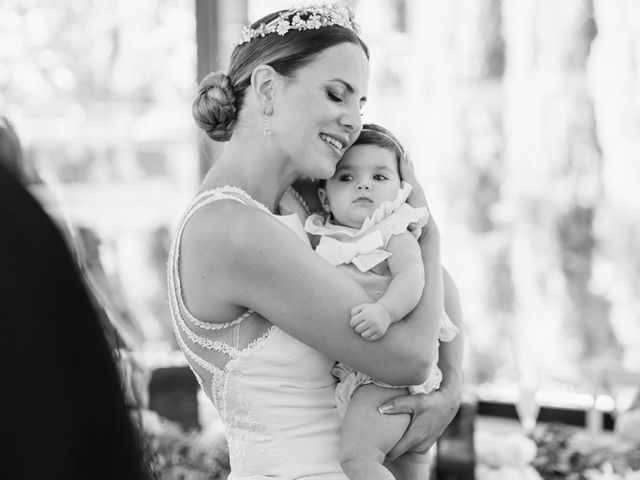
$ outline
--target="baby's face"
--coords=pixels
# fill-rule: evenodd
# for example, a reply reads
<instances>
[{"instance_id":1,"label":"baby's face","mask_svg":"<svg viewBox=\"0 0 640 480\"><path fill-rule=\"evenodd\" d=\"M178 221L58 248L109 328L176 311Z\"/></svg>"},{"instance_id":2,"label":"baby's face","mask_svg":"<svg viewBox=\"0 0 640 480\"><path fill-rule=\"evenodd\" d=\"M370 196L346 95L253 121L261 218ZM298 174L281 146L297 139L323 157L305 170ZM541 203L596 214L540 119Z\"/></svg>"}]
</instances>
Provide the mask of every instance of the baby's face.
<instances>
[{"instance_id":1,"label":"baby's face","mask_svg":"<svg viewBox=\"0 0 640 480\"><path fill-rule=\"evenodd\" d=\"M394 152L376 145L357 145L350 148L338 163L335 174L326 183L325 193L321 195L322 203L329 206L336 223L354 228L360 228L366 218L372 214L384 201L394 200L401 186L401 182L398 170L397 160Z\"/></svg>"}]
</instances>

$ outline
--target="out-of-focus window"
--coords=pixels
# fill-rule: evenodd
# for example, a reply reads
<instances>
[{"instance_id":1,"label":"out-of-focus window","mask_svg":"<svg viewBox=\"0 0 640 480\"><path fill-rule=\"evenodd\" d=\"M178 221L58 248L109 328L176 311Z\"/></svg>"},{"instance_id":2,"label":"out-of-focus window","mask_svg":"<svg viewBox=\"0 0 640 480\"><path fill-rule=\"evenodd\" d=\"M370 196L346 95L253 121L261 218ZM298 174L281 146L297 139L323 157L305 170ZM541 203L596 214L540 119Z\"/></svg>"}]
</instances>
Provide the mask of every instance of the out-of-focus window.
<instances>
[{"instance_id":1,"label":"out-of-focus window","mask_svg":"<svg viewBox=\"0 0 640 480\"><path fill-rule=\"evenodd\" d=\"M0 3L0 111L14 123L22 142L29 186L68 233L79 253L80 261L107 313L132 345L170 349L174 343L165 296L165 268L170 235L178 214L193 193L198 181L198 159L196 129L190 115L190 106L195 90L196 49L194 4L193 0L97 1L72 2L35 0L7 0Z\"/></svg>"},{"instance_id":2,"label":"out-of-focus window","mask_svg":"<svg viewBox=\"0 0 640 480\"><path fill-rule=\"evenodd\" d=\"M542 390L543 401L581 401L581 394L594 392L594 379L603 368L640 371L640 200L634 185L640 177L640 77L637 66L640 55L640 6L637 2L567 1L559 11L547 2L369 0L354 2L363 37L371 49L369 100L364 109L364 121L384 123L406 143L442 232L443 260L460 287L467 326L466 381L485 395L514 399L519 391Z\"/></svg>"}]
</instances>

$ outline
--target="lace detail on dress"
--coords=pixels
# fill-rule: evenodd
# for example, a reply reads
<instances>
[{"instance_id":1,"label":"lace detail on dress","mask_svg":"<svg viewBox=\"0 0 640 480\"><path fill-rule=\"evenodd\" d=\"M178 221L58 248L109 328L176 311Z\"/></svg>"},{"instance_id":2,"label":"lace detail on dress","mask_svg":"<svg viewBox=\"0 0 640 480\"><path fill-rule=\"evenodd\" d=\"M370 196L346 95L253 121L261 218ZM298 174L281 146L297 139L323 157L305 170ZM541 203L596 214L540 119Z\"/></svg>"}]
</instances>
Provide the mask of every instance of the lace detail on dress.
<instances>
[{"instance_id":1,"label":"lace detail on dress","mask_svg":"<svg viewBox=\"0 0 640 480\"><path fill-rule=\"evenodd\" d=\"M246 347L242 350L238 352L238 357L245 356L252 351L261 347L268 341L279 334L280 329L274 325L264 332L262 336L254 340Z\"/></svg>"},{"instance_id":2,"label":"lace detail on dress","mask_svg":"<svg viewBox=\"0 0 640 480\"><path fill-rule=\"evenodd\" d=\"M215 377L221 371L216 366L199 357L199 356L188 347L178 332L174 322L174 330L179 345L184 354ZM192 371L197 380L200 387L206 394L207 391L203 378L194 368L191 362L187 362L191 371Z\"/></svg>"},{"instance_id":3,"label":"lace detail on dress","mask_svg":"<svg viewBox=\"0 0 640 480\"><path fill-rule=\"evenodd\" d=\"M249 442L252 447L263 453L266 451L266 446L271 439L271 435L269 435L263 421L257 416L249 403L244 399L239 399L237 403L241 404L227 414L226 434L229 451L230 465L233 473L242 477L248 476L256 474L247 467L246 456L246 446Z\"/></svg>"},{"instance_id":4,"label":"lace detail on dress","mask_svg":"<svg viewBox=\"0 0 640 480\"><path fill-rule=\"evenodd\" d=\"M176 331L176 336L179 344L185 355L196 363L201 367L210 373L214 374L218 373L223 370L202 358L190 349L180 334Z\"/></svg>"},{"instance_id":5,"label":"lace detail on dress","mask_svg":"<svg viewBox=\"0 0 640 480\"><path fill-rule=\"evenodd\" d=\"M208 350L214 350L225 354L232 358L238 357L240 351L224 342L217 339L210 339L199 335L192 331L186 324L181 317L177 317L176 320L181 329L193 343L197 344Z\"/></svg>"},{"instance_id":6,"label":"lace detail on dress","mask_svg":"<svg viewBox=\"0 0 640 480\"><path fill-rule=\"evenodd\" d=\"M245 191L238 187L226 185L224 187L220 187L203 191L202 193L198 195L194 201L195 204L200 200L206 198L210 198L210 202L221 199L232 199L237 200L239 196L243 203L257 207L270 215L274 215L264 204L254 199Z\"/></svg>"},{"instance_id":7,"label":"lace detail on dress","mask_svg":"<svg viewBox=\"0 0 640 480\"><path fill-rule=\"evenodd\" d=\"M205 322L201 321L194 317L186 310L185 315L190 322L199 327L206 330L214 330L226 328L233 326L238 324L255 312L249 308L244 314L232 321L222 324L218 324Z\"/></svg>"}]
</instances>

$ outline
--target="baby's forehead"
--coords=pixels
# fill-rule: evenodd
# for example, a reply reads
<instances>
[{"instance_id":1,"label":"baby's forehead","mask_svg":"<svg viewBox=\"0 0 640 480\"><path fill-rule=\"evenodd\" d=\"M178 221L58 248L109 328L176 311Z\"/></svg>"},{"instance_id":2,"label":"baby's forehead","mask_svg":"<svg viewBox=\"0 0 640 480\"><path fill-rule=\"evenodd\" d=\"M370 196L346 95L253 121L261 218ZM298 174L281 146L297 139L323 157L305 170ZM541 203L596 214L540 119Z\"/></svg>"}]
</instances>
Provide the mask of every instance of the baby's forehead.
<instances>
[{"instance_id":1,"label":"baby's forehead","mask_svg":"<svg viewBox=\"0 0 640 480\"><path fill-rule=\"evenodd\" d=\"M387 168L393 170L397 170L397 159L394 151L381 146L365 144L367 145L354 145L346 152L338 164L336 169L359 168Z\"/></svg>"}]
</instances>

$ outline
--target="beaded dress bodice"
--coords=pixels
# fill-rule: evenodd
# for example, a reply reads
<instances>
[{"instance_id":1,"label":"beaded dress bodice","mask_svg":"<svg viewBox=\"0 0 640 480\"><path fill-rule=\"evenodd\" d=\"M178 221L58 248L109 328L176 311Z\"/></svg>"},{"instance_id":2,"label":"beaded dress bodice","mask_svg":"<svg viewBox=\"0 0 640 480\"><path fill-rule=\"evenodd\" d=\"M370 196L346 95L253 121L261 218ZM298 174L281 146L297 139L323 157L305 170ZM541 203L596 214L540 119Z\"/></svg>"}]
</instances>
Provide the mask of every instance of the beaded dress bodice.
<instances>
[{"instance_id":1,"label":"beaded dress bodice","mask_svg":"<svg viewBox=\"0 0 640 480\"><path fill-rule=\"evenodd\" d=\"M200 385L217 409L224 425L229 448L231 467L230 480L274 478L279 479L307 478L333 480L346 480L338 462L339 430L340 424L333 395L336 380L330 374L334 361L290 336L251 310L226 323L203 322L192 315L185 304L179 272L181 239L185 226L193 214L204 206L216 201L231 200L260 209L290 227L303 242L309 243L300 219L296 214L281 216L271 214L269 210L238 188L226 186L204 192L195 198L181 219L170 251L168 267L168 291L174 329L179 345Z\"/></svg>"}]
</instances>

